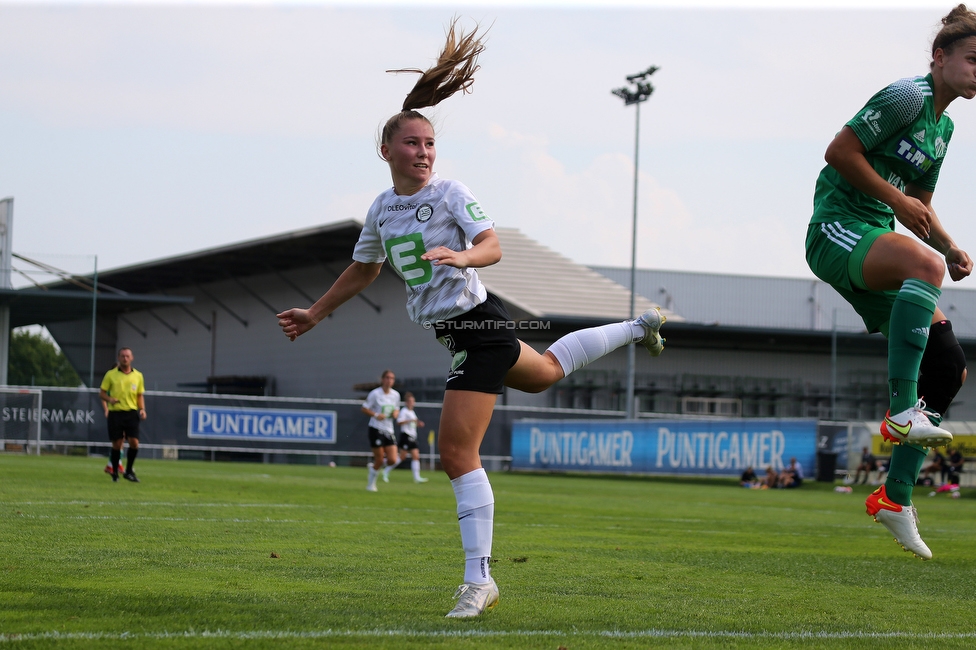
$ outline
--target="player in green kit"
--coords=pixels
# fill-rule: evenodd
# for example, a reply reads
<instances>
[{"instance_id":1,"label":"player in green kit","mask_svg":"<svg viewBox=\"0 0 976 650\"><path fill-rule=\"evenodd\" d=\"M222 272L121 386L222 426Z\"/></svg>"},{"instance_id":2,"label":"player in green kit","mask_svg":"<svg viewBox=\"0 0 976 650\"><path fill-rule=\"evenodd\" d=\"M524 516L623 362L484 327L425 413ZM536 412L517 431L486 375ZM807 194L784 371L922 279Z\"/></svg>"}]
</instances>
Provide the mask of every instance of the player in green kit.
<instances>
[{"instance_id":1,"label":"player in green kit","mask_svg":"<svg viewBox=\"0 0 976 650\"><path fill-rule=\"evenodd\" d=\"M976 14L960 4L942 20L943 26L933 42L929 75L898 80L876 94L842 129L826 149L826 165L816 184L813 217L807 232L806 257L812 271L844 296L861 316L869 331L880 331L887 337L890 408L881 425L882 436L894 444L887 482L866 499L867 512L888 529L903 548L926 560L933 557L917 530L917 514L910 498L928 447L943 446L952 440L951 433L939 427L942 415L966 378L965 357L948 321L937 305L946 268L953 282L969 276L974 263L945 230L930 204L954 125L945 110L954 99L976 97ZM896 219L915 236L894 233Z\"/></svg>"}]
</instances>

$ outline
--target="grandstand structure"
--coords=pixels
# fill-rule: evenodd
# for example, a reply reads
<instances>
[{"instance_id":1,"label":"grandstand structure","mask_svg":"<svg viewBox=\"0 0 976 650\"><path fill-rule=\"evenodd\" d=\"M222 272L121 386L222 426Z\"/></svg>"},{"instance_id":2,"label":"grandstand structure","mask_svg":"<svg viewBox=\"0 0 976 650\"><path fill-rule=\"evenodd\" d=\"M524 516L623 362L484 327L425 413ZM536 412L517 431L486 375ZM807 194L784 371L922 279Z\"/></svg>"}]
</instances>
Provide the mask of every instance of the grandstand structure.
<instances>
[{"instance_id":1,"label":"grandstand structure","mask_svg":"<svg viewBox=\"0 0 976 650\"><path fill-rule=\"evenodd\" d=\"M403 282L386 266L376 282L308 334L291 343L281 334L275 314L290 307L305 307L322 295L348 264L362 224L351 220L99 272L95 350L92 356L91 283L78 282L4 291L0 299L10 307L11 326L39 323L47 327L82 378L99 377L113 365L117 347L130 346L150 390L344 399L361 398L387 367L397 372L399 389L413 391L420 401L440 401L450 357L430 331L407 320ZM666 352L656 359L638 353L636 392L639 413L867 420L881 418L886 407L886 343L880 335L867 335L855 313L830 287L814 280L643 270L637 275L638 313L657 303L668 315ZM518 325L520 338L541 351L568 330L625 319L629 308L629 269L581 266L511 228L498 228L504 256L498 265L479 271L487 287L504 301ZM626 385L626 350L619 350L536 396L508 390L499 402L505 405L622 410ZM976 291L946 288L940 305L951 319L968 358L976 355ZM976 420L975 386L966 385L949 415L954 419ZM46 305L42 293L58 299Z\"/></svg>"}]
</instances>

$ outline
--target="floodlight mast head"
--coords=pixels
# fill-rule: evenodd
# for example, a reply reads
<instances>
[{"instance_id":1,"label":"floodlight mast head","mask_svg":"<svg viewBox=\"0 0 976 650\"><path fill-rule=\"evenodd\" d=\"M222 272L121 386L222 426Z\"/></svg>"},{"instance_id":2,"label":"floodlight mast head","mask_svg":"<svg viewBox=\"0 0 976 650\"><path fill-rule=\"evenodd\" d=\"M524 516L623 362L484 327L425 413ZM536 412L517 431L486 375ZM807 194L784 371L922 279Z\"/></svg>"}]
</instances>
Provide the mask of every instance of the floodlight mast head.
<instances>
[{"instance_id":1,"label":"floodlight mast head","mask_svg":"<svg viewBox=\"0 0 976 650\"><path fill-rule=\"evenodd\" d=\"M624 100L625 106L646 101L652 95L654 88L646 79L655 73L659 68L656 66L650 66L647 70L626 77L627 81L636 87L633 89L624 87L612 90L611 93L617 96Z\"/></svg>"}]
</instances>

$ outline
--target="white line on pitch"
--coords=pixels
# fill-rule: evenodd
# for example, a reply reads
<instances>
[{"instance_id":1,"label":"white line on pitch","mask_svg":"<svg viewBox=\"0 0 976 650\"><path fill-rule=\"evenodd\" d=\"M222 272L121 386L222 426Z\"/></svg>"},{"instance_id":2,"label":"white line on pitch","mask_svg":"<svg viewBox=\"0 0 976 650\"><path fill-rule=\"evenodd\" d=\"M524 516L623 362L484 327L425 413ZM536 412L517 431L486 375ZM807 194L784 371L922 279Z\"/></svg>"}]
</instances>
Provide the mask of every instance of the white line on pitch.
<instances>
[{"instance_id":1,"label":"white line on pitch","mask_svg":"<svg viewBox=\"0 0 976 650\"><path fill-rule=\"evenodd\" d=\"M839 640L843 639L862 640L879 639L930 640L945 640L976 639L976 632L953 633L949 632L916 632L818 631L772 632L678 630L656 629L630 631L616 630L576 630L569 632L562 630L443 630L426 631L402 629L339 630L327 629L315 631L268 631L236 632L223 630L143 633L53 632L22 634L0 633L0 642L51 640L108 640L218 638L241 639L304 639L354 637L456 638L524 637L529 636L636 638L701 638L734 639L811 640Z\"/></svg>"}]
</instances>

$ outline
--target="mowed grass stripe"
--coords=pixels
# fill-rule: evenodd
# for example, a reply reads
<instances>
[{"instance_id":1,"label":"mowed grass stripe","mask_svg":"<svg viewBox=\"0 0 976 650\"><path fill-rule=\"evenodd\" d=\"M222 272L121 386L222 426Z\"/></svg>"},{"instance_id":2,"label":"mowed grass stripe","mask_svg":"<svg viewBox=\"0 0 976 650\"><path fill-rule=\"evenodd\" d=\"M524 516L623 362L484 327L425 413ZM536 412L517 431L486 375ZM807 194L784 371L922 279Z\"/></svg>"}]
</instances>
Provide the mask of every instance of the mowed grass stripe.
<instances>
[{"instance_id":1,"label":"mowed grass stripe","mask_svg":"<svg viewBox=\"0 0 976 650\"><path fill-rule=\"evenodd\" d=\"M868 633L861 631L835 632L804 632L760 633L729 631L664 630L644 630L624 632L616 630L569 632L558 630L518 630L506 631L484 630L458 630L424 631L400 628L384 630L325 630L301 632L281 631L259 631L237 632L220 630L146 633L64 633L56 632L16 635L0 635L0 642L51 640L123 640L134 641L140 639L273 639L280 640L305 639L354 638L358 637L373 638L401 637L427 639L449 638L560 637L600 637L616 639L654 639L687 638L799 640L877 640L894 639L919 641L926 640L959 640L976 639L976 633L918 633L904 632Z\"/></svg>"},{"instance_id":2,"label":"mowed grass stripe","mask_svg":"<svg viewBox=\"0 0 976 650\"><path fill-rule=\"evenodd\" d=\"M0 456L0 639L27 647L97 647L100 640L139 639L142 647L234 647L235 640L272 648L275 639L292 639L295 648L325 637L344 647L527 647L547 647L550 641L570 647L724 647L740 644L758 647L885 647L938 638L942 647L971 647L976 630L976 597L968 586L976 582L976 498L919 498L923 533L937 557L924 564L905 553L863 512L864 486L847 496L815 482L797 491L748 491L732 482L490 473L496 495L495 574L502 592L500 605L485 617L461 624L444 618L461 575L462 558L451 485L442 474L419 486L398 470L377 494L366 493L364 469L139 460L140 484L112 483L102 472L101 458ZM920 607L938 616L920 616Z\"/></svg>"}]
</instances>

